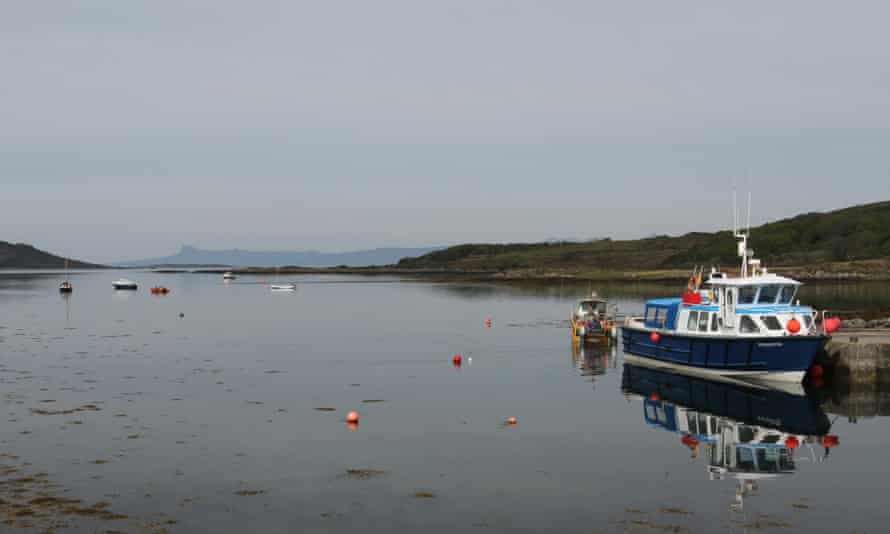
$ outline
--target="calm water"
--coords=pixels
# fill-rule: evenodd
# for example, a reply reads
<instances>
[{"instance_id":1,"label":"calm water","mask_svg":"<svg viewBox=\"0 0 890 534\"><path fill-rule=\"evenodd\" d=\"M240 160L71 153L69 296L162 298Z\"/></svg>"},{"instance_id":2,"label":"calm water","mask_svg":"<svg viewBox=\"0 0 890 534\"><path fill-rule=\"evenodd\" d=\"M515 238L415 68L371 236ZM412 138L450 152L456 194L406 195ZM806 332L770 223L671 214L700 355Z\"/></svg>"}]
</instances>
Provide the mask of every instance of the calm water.
<instances>
[{"instance_id":1,"label":"calm water","mask_svg":"<svg viewBox=\"0 0 890 534\"><path fill-rule=\"evenodd\" d=\"M890 472L886 464L889 422L861 407L881 404L878 394L820 391L807 397L725 386L623 366L620 350L573 349L565 322L573 302L587 287L522 287L476 284L432 284L381 278L301 276L297 293L272 293L253 276L224 285L217 275L124 273L142 284L138 292L113 292L109 284L120 272L74 274L74 294L67 298L57 294L58 276L0 273L0 388L7 416L0 432L0 453L23 474L45 472L55 493L88 504L104 500L127 520L102 521L65 517L71 531L168 529L172 532L381 532L400 531L631 532L799 529L823 532L887 532L890 526L886 495ZM887 287L811 292L823 307L884 307ZM601 286L600 292L615 297L623 312L640 310L643 293L669 294L674 288ZM362 413L360 427L350 430L344 419L350 409ZM159 282L171 288L171 295L155 298L146 289ZM797 450L778 446L792 433L801 438ZM822 447L824 434L837 436L838 446ZM451 366L454 353L465 355L462 368ZM70 414L51 412L93 406ZM518 425L503 425L513 415Z\"/></svg>"}]
</instances>

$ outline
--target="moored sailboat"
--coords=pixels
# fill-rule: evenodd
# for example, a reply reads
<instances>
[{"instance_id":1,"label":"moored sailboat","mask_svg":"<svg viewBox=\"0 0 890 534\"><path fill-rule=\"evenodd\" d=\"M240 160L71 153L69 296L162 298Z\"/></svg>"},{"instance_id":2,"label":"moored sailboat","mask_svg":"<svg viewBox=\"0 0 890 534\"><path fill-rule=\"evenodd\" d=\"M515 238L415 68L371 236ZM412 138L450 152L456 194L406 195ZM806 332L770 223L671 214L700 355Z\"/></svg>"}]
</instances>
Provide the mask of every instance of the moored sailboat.
<instances>
[{"instance_id":1,"label":"moored sailboat","mask_svg":"<svg viewBox=\"0 0 890 534\"><path fill-rule=\"evenodd\" d=\"M73 286L70 282L68 274L69 259L65 259L65 280L59 284L59 291L62 293L71 293L73 290Z\"/></svg>"}]
</instances>

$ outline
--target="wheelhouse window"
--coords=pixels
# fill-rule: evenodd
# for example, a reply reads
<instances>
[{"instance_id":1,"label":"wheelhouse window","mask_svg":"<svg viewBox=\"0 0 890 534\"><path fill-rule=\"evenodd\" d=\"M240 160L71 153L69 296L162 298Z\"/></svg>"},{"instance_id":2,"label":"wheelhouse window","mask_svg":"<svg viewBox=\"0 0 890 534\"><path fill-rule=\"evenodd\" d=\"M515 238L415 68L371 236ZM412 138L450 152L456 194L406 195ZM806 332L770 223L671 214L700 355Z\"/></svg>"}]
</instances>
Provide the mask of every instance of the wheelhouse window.
<instances>
[{"instance_id":1,"label":"wheelhouse window","mask_svg":"<svg viewBox=\"0 0 890 534\"><path fill-rule=\"evenodd\" d=\"M757 287L749 286L739 288L738 304L742 305L746 304L750 304L754 303L757 292Z\"/></svg>"},{"instance_id":2,"label":"wheelhouse window","mask_svg":"<svg viewBox=\"0 0 890 534\"><path fill-rule=\"evenodd\" d=\"M790 304L793 300L794 296L796 292L796 287L792 285L782 285L780 289L778 297L778 303L785 304Z\"/></svg>"},{"instance_id":3,"label":"wheelhouse window","mask_svg":"<svg viewBox=\"0 0 890 534\"><path fill-rule=\"evenodd\" d=\"M715 332L719 331L718 320L718 316L717 312L712 314L711 327L711 332Z\"/></svg>"},{"instance_id":4,"label":"wheelhouse window","mask_svg":"<svg viewBox=\"0 0 890 534\"><path fill-rule=\"evenodd\" d=\"M763 304L772 304L776 302L776 298L780 291L783 286L775 285L766 285L761 287L757 301L758 303Z\"/></svg>"},{"instance_id":5,"label":"wheelhouse window","mask_svg":"<svg viewBox=\"0 0 890 534\"><path fill-rule=\"evenodd\" d=\"M700 312L699 316L698 327L699 332L707 332L708 328L709 316L710 314L707 312Z\"/></svg>"},{"instance_id":6,"label":"wheelhouse window","mask_svg":"<svg viewBox=\"0 0 890 534\"><path fill-rule=\"evenodd\" d=\"M760 329L751 317L747 315L740 315L739 331L742 333L759 333Z\"/></svg>"},{"instance_id":7,"label":"wheelhouse window","mask_svg":"<svg viewBox=\"0 0 890 534\"><path fill-rule=\"evenodd\" d=\"M651 307L647 307L646 311L645 322L650 323L654 322L656 320L656 316L657 308Z\"/></svg>"},{"instance_id":8,"label":"wheelhouse window","mask_svg":"<svg viewBox=\"0 0 890 534\"><path fill-rule=\"evenodd\" d=\"M810 330L812 326L813 322L813 320L812 316L808 315L804 315L803 318L803 322L806 330Z\"/></svg>"},{"instance_id":9,"label":"wheelhouse window","mask_svg":"<svg viewBox=\"0 0 890 534\"><path fill-rule=\"evenodd\" d=\"M778 330L782 330L781 324L777 317L769 315L770 316L762 316L761 321L763 322L767 329L775 331Z\"/></svg>"},{"instance_id":10,"label":"wheelhouse window","mask_svg":"<svg viewBox=\"0 0 890 534\"><path fill-rule=\"evenodd\" d=\"M695 331L697 327L698 322L698 318L699 312L695 311L690 311L687 323L687 331Z\"/></svg>"}]
</instances>

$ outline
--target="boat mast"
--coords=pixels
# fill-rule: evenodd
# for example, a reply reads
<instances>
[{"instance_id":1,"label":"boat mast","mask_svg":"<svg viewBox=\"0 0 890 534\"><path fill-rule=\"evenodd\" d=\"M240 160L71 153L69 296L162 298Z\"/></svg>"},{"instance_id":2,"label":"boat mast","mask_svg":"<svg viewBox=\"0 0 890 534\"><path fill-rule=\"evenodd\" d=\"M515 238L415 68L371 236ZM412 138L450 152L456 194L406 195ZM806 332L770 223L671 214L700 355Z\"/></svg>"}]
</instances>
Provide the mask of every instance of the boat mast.
<instances>
[{"instance_id":1,"label":"boat mast","mask_svg":"<svg viewBox=\"0 0 890 534\"><path fill-rule=\"evenodd\" d=\"M739 214L737 209L736 194L734 190L733 195L733 213L734 217L733 224L733 233L735 238L739 240L737 246L738 256L742 258L740 271L740 275L743 279L748 277L748 258L753 254L747 247L747 241L750 235L750 221L751 199L751 193L748 194L747 221L746 230L742 233L739 228Z\"/></svg>"}]
</instances>

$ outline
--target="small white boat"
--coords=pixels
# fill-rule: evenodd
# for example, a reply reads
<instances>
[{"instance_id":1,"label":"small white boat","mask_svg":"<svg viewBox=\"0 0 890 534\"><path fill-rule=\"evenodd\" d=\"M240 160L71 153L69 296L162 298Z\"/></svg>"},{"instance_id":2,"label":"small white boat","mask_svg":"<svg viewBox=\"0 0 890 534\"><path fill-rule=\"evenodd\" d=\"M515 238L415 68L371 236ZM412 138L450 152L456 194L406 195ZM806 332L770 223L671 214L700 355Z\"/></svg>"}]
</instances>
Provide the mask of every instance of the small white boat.
<instances>
[{"instance_id":1,"label":"small white boat","mask_svg":"<svg viewBox=\"0 0 890 534\"><path fill-rule=\"evenodd\" d=\"M237 276L231 272L225 272L222 277L223 277L223 280L233 280L237 278Z\"/></svg>"},{"instance_id":2,"label":"small white boat","mask_svg":"<svg viewBox=\"0 0 890 534\"><path fill-rule=\"evenodd\" d=\"M279 266L276 271L275 281L269 286L272 291L296 291L296 284L290 283L278 283L278 277L280 270Z\"/></svg>"},{"instance_id":3,"label":"small white boat","mask_svg":"<svg viewBox=\"0 0 890 534\"><path fill-rule=\"evenodd\" d=\"M272 291L296 291L296 284L272 284L269 286Z\"/></svg>"},{"instance_id":4,"label":"small white boat","mask_svg":"<svg viewBox=\"0 0 890 534\"><path fill-rule=\"evenodd\" d=\"M117 290L137 290L138 288L137 283L130 280L121 278L112 282L113 288Z\"/></svg>"}]
</instances>

